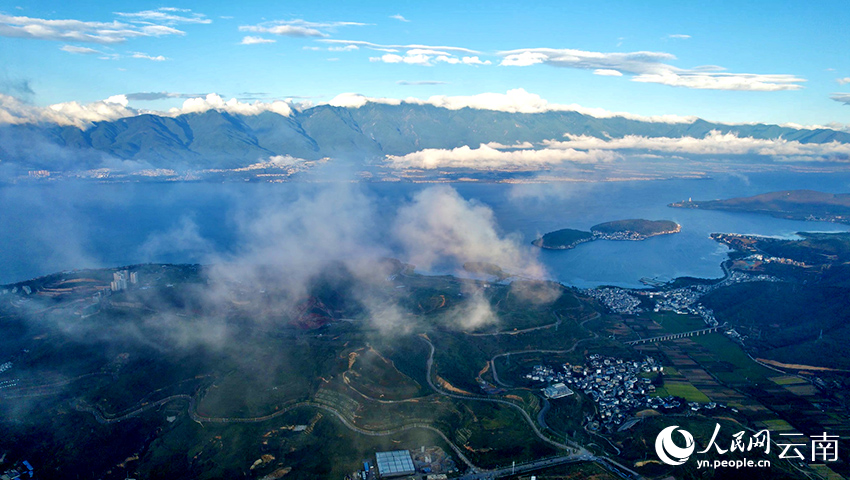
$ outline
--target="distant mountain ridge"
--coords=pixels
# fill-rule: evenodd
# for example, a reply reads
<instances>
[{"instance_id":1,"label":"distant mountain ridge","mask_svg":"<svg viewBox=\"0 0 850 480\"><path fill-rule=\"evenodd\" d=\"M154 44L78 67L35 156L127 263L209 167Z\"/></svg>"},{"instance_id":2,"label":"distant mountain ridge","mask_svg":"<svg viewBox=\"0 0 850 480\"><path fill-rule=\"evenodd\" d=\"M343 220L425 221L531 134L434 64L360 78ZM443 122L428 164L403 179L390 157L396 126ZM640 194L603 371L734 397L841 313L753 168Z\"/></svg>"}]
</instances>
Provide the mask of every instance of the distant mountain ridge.
<instances>
[{"instance_id":1,"label":"distant mountain ridge","mask_svg":"<svg viewBox=\"0 0 850 480\"><path fill-rule=\"evenodd\" d=\"M564 138L564 134L585 135L601 138L619 138L629 135L652 137L704 137L712 131L759 139L782 139L804 143L850 143L850 133L826 129L809 130L761 124L728 125L698 120L691 123L668 123L633 120L622 117L599 118L572 111L554 111L539 113L515 113L467 108L453 110L429 105L368 103L358 108L350 108L321 105L285 116L269 111L254 115L241 115L214 110L171 117L146 114L109 121L96 122L88 129L50 124L0 125L0 161L10 161L28 168L57 170L72 162L75 168L94 168L110 161L139 161L157 168L233 168L267 160L270 156L284 155L311 160L327 157L373 163L388 155L404 155L427 148L448 149L496 142L504 145Z\"/></svg>"}]
</instances>

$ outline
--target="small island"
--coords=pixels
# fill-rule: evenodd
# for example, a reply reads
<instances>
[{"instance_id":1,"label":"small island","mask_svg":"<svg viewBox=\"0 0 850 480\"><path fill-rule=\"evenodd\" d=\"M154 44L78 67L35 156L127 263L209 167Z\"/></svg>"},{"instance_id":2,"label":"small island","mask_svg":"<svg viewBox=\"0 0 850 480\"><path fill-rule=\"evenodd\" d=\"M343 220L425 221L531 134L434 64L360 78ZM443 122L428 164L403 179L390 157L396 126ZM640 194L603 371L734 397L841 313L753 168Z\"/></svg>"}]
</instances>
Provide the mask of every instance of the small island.
<instances>
[{"instance_id":1,"label":"small island","mask_svg":"<svg viewBox=\"0 0 850 480\"><path fill-rule=\"evenodd\" d=\"M783 191L771 192L748 197L740 197L723 200L695 201L690 200L669 204L668 207L720 210L738 212L767 214L775 217L796 220L821 221L850 224L850 194L835 194L809 190L789 190Z\"/></svg>"},{"instance_id":2,"label":"small island","mask_svg":"<svg viewBox=\"0 0 850 480\"><path fill-rule=\"evenodd\" d=\"M597 240L617 240L640 241L654 236L677 233L681 231L681 226L675 222L666 220L627 219L602 223L592 227L590 232L572 229L563 229L547 233L532 242L535 246L546 249L571 249L582 243Z\"/></svg>"}]
</instances>

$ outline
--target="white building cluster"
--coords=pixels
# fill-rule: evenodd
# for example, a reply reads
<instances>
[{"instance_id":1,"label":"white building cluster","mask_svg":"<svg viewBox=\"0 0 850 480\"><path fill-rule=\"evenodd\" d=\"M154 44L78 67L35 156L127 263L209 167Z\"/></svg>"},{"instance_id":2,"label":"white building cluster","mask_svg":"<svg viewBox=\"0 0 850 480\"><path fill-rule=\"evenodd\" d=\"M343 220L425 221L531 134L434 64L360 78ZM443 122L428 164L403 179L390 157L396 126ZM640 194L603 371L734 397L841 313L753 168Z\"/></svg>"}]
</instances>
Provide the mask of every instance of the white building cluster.
<instances>
[{"instance_id":1,"label":"white building cluster","mask_svg":"<svg viewBox=\"0 0 850 480\"><path fill-rule=\"evenodd\" d=\"M594 298L615 313L622 314L638 314L644 310L640 307L640 300L625 289L619 288L610 287L606 288L602 288L586 289L581 292Z\"/></svg>"},{"instance_id":2,"label":"white building cluster","mask_svg":"<svg viewBox=\"0 0 850 480\"><path fill-rule=\"evenodd\" d=\"M128 288L128 284L134 285L138 283L137 273L126 270L122 270L113 273L113 280L110 285L111 291L116 292L125 290Z\"/></svg>"},{"instance_id":3,"label":"white building cluster","mask_svg":"<svg viewBox=\"0 0 850 480\"><path fill-rule=\"evenodd\" d=\"M538 365L533 367L530 374L525 375L526 379L551 384L543 392L550 398L561 398L548 395L555 392L576 390L591 398L597 406L599 422L609 427L623 423L631 412L640 408L675 408L681 405L675 400L649 397L655 390L651 379L642 377L642 374L663 371L663 366L651 356L639 361L631 361L595 354L589 356L585 365L573 365L565 364L557 369L550 366Z\"/></svg>"},{"instance_id":4,"label":"white building cluster","mask_svg":"<svg viewBox=\"0 0 850 480\"><path fill-rule=\"evenodd\" d=\"M718 283L710 285L695 285L669 290L645 292L646 296L655 301L654 312L669 311L681 314L691 314L700 316L708 326L715 327L719 324L712 310L699 303L703 296L721 287L742 283L763 281L768 282L774 282L781 281L777 278L769 275L752 275L737 271L733 271L726 279Z\"/></svg>"}]
</instances>

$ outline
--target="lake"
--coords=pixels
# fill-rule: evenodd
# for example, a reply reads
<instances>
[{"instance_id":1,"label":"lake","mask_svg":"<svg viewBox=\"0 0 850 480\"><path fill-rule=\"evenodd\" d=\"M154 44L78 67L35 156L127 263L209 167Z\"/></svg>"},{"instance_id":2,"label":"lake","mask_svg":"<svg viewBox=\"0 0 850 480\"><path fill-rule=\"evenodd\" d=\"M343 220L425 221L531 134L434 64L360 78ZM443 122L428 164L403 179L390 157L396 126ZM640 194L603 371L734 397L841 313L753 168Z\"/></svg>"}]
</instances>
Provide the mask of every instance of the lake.
<instances>
[{"instance_id":1,"label":"lake","mask_svg":"<svg viewBox=\"0 0 850 480\"><path fill-rule=\"evenodd\" d=\"M390 229L396 208L430 185L390 183L379 184L227 183L151 183L105 184L71 182L59 184L13 185L0 187L0 283L15 282L58 271L89 267L107 267L146 262L203 262L215 255L238 252L245 238L244 215L270 207L286 209L301 196L309 196L321 189L349 189L369 198L377 214L374 228L380 231ZM580 287L607 285L639 287L642 276L667 280L680 276L719 277L727 249L709 238L711 232L729 232L788 237L799 231L848 231L847 226L818 222L791 221L759 215L668 208L666 204L690 198L710 199L752 195L777 190L807 188L836 193L850 191L850 173L844 174L764 174L730 175L708 179L540 184L452 184L464 198L492 207L500 234L514 234L525 246L542 233L563 228L589 229L594 224L626 218L669 219L682 225L682 233L651 238L641 242L595 241L567 251L535 251L551 278Z\"/></svg>"}]
</instances>

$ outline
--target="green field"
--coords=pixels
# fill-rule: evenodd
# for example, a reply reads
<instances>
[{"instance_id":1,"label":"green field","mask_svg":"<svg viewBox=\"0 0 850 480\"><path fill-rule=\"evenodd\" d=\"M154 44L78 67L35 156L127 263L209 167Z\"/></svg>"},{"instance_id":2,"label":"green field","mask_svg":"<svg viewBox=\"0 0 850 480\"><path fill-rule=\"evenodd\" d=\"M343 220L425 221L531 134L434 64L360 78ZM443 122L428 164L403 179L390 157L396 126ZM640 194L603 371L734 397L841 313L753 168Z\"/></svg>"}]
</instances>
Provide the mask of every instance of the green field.
<instances>
[{"instance_id":1,"label":"green field","mask_svg":"<svg viewBox=\"0 0 850 480\"><path fill-rule=\"evenodd\" d=\"M656 389L655 396L666 396L670 395L683 398L689 402L707 403L711 400L690 383L676 382L665 382L663 387ZM658 394L663 391L664 394Z\"/></svg>"},{"instance_id":2,"label":"green field","mask_svg":"<svg viewBox=\"0 0 850 480\"><path fill-rule=\"evenodd\" d=\"M776 377L776 372L760 365L748 357L741 347L722 335L702 335L691 338L693 341L703 346L725 362L732 365L734 371L728 372L712 372L720 381L732 385L739 385L752 383L759 384L769 381L768 377Z\"/></svg>"},{"instance_id":3,"label":"green field","mask_svg":"<svg viewBox=\"0 0 850 480\"><path fill-rule=\"evenodd\" d=\"M706 328L706 324L700 317L693 315L682 315L672 312L652 312L647 314L648 317L663 327L665 333L679 333Z\"/></svg>"}]
</instances>

